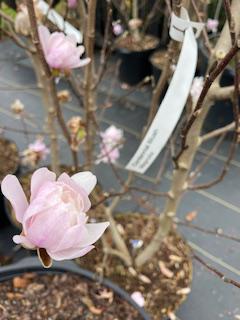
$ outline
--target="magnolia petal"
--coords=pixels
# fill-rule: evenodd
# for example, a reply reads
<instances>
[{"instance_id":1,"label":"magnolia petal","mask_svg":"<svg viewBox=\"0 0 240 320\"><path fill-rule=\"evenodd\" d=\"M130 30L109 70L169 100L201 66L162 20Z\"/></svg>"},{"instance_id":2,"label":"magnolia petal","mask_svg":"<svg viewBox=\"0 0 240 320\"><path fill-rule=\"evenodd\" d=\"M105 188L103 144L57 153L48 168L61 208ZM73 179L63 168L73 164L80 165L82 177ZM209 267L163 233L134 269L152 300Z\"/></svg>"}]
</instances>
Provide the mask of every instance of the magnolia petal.
<instances>
[{"instance_id":1,"label":"magnolia petal","mask_svg":"<svg viewBox=\"0 0 240 320\"><path fill-rule=\"evenodd\" d=\"M41 44L44 54L46 55L48 50L48 44L50 37L50 33L47 27L46 27L42 25L41 24L38 28L38 31Z\"/></svg>"},{"instance_id":2,"label":"magnolia petal","mask_svg":"<svg viewBox=\"0 0 240 320\"><path fill-rule=\"evenodd\" d=\"M52 260L47 251L45 250L47 249L42 248L38 248L37 251L38 257L44 268L50 268L52 265Z\"/></svg>"},{"instance_id":3,"label":"magnolia petal","mask_svg":"<svg viewBox=\"0 0 240 320\"><path fill-rule=\"evenodd\" d=\"M31 180L31 201L34 199L37 194L37 193L42 185L47 182L54 182L56 179L56 174L53 172L44 167L42 168L40 168L33 173Z\"/></svg>"},{"instance_id":4,"label":"magnolia petal","mask_svg":"<svg viewBox=\"0 0 240 320\"><path fill-rule=\"evenodd\" d=\"M24 221L24 230L27 235L28 239L38 247L43 248L55 248L61 240L63 236L70 226L70 221L68 215L68 210L60 203L54 207L50 207L42 212L40 212L34 216L32 216L34 221L33 222L29 221Z\"/></svg>"},{"instance_id":5,"label":"magnolia petal","mask_svg":"<svg viewBox=\"0 0 240 320\"><path fill-rule=\"evenodd\" d=\"M65 233L62 239L57 246L56 249L52 250L53 251L61 251L66 250L70 248L77 248L81 247L81 242L83 238L87 236L88 232L84 224L82 225L76 225L68 229Z\"/></svg>"},{"instance_id":6,"label":"magnolia petal","mask_svg":"<svg viewBox=\"0 0 240 320\"><path fill-rule=\"evenodd\" d=\"M1 189L3 194L10 202L14 210L16 217L17 221L21 223L25 212L28 207L28 202L25 194L16 176L12 175L7 175L3 180L1 184Z\"/></svg>"},{"instance_id":7,"label":"magnolia petal","mask_svg":"<svg viewBox=\"0 0 240 320\"><path fill-rule=\"evenodd\" d=\"M81 60L77 63L79 64L77 64L72 68L76 68L83 67L90 63L91 59L87 57L88 58L80 59Z\"/></svg>"},{"instance_id":8,"label":"magnolia petal","mask_svg":"<svg viewBox=\"0 0 240 320\"><path fill-rule=\"evenodd\" d=\"M145 300L141 292L137 291L136 291L131 294L131 298L141 307L144 307L145 303Z\"/></svg>"},{"instance_id":9,"label":"magnolia petal","mask_svg":"<svg viewBox=\"0 0 240 320\"><path fill-rule=\"evenodd\" d=\"M82 187L71 178L65 173L64 173L60 175L58 179L59 182L62 182L68 185L69 186L82 196L83 204L82 212L87 212L90 208L91 207L91 203L88 197L88 195L84 188Z\"/></svg>"},{"instance_id":10,"label":"magnolia petal","mask_svg":"<svg viewBox=\"0 0 240 320\"><path fill-rule=\"evenodd\" d=\"M86 194L90 194L94 188L97 182L97 179L95 175L94 175L89 171L85 171L83 172L79 172L70 177L81 187L88 193Z\"/></svg>"},{"instance_id":11,"label":"magnolia petal","mask_svg":"<svg viewBox=\"0 0 240 320\"><path fill-rule=\"evenodd\" d=\"M93 246L88 246L84 248L72 248L65 250L54 252L52 252L48 250L48 253L51 258L57 261L68 260L77 258L81 257L85 255L89 252L95 247Z\"/></svg>"},{"instance_id":12,"label":"magnolia petal","mask_svg":"<svg viewBox=\"0 0 240 320\"><path fill-rule=\"evenodd\" d=\"M102 235L106 229L109 225L109 222L103 222L99 223L92 223L86 224L87 233L82 239L79 244L79 245L83 247L91 245L97 241Z\"/></svg>"},{"instance_id":13,"label":"magnolia petal","mask_svg":"<svg viewBox=\"0 0 240 320\"><path fill-rule=\"evenodd\" d=\"M13 236L13 241L17 244L21 244L24 248L29 249L36 249L35 245L30 242L25 236L21 235L17 235Z\"/></svg>"}]
</instances>

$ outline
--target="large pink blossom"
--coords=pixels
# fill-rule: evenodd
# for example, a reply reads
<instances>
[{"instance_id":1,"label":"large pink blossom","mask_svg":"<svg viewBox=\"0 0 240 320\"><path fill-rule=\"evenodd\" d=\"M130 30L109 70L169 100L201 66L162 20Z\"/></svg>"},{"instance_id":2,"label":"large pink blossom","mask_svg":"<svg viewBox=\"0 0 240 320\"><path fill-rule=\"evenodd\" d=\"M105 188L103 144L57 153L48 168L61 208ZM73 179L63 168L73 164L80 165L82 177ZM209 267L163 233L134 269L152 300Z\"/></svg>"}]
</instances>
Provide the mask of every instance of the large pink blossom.
<instances>
[{"instance_id":1,"label":"large pink blossom","mask_svg":"<svg viewBox=\"0 0 240 320\"><path fill-rule=\"evenodd\" d=\"M56 174L45 168L40 168L33 173L31 180L31 197L29 203L18 180L15 175L7 175L2 182L1 186L2 192L12 205L18 222L22 224L22 233L13 237L14 242L30 249L37 249L39 254L43 250L51 259L58 260L73 259L84 255L94 248L93 244L99 239L109 224L108 222L96 223L87 223L87 218L86 213L90 208L91 204L88 196L96 184L96 177L90 172L82 172L75 174L71 177L65 173L61 174L56 181Z\"/></svg>"},{"instance_id":2,"label":"large pink blossom","mask_svg":"<svg viewBox=\"0 0 240 320\"><path fill-rule=\"evenodd\" d=\"M63 71L68 71L72 69L84 66L90 62L90 58L80 59L80 58L84 52L84 46L77 46L77 42L73 35L67 36L62 32L54 32L51 34L45 26L41 25L38 29L40 40L46 61L51 68Z\"/></svg>"}]
</instances>

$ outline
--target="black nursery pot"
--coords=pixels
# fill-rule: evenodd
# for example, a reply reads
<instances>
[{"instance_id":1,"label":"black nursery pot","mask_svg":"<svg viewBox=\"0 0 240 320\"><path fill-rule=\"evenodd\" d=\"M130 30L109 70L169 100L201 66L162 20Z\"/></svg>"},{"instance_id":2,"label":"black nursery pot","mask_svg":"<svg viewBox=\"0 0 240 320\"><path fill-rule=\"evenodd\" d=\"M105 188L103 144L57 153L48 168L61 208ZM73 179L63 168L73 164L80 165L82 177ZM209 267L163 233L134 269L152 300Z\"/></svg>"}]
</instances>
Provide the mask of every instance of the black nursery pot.
<instances>
[{"instance_id":1,"label":"black nursery pot","mask_svg":"<svg viewBox=\"0 0 240 320\"><path fill-rule=\"evenodd\" d=\"M6 211L5 208L5 204L4 197L1 191L0 192L0 218L1 216L0 221L0 230L10 223L7 217Z\"/></svg>"},{"instance_id":2,"label":"black nursery pot","mask_svg":"<svg viewBox=\"0 0 240 320\"><path fill-rule=\"evenodd\" d=\"M121 61L120 63L119 70L119 80L124 83L126 83L129 85L135 85L139 83L147 76L151 75L151 65L149 59L150 55L152 54L155 49L155 48L142 51L129 51L128 49L118 48L117 51Z\"/></svg>"},{"instance_id":3,"label":"black nursery pot","mask_svg":"<svg viewBox=\"0 0 240 320\"><path fill-rule=\"evenodd\" d=\"M44 269L40 264L37 258L33 257L31 258L27 258L15 264L5 267L0 268L0 283L12 279L13 277L22 275L25 273L33 272L39 274L59 274L68 273L75 274L94 282L99 283L108 288L112 290L114 293L127 302L138 311L139 315L139 320L151 320L150 316L146 313L144 309L139 306L129 295L128 293L109 280L104 278L101 278L95 274L87 270L81 268L76 265L72 262L55 262L53 267L49 269Z\"/></svg>"}]
</instances>

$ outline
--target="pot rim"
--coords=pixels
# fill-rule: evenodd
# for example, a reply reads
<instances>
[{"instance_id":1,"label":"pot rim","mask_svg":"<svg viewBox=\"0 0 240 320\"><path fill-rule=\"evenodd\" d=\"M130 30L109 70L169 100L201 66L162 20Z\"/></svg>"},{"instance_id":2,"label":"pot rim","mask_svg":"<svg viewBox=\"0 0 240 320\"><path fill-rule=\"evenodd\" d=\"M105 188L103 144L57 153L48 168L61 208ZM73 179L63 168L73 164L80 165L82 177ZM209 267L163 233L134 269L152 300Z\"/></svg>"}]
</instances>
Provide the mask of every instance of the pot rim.
<instances>
[{"instance_id":1,"label":"pot rim","mask_svg":"<svg viewBox=\"0 0 240 320\"><path fill-rule=\"evenodd\" d=\"M131 306L135 308L141 316L143 320L151 320L150 316L146 313L145 309L139 306L131 297L128 293L110 280L100 276L88 270L78 267L74 262L70 261L59 262L55 261L53 265L50 269L44 269L36 257L30 257L22 259L18 262L5 267L0 267L0 283L8 280L16 276L22 275L23 273L30 272L35 272L38 274L44 274L48 273L53 274L59 274L67 272L73 273L86 278L91 281L100 283L112 290L120 297L124 300L128 302Z\"/></svg>"},{"instance_id":2,"label":"pot rim","mask_svg":"<svg viewBox=\"0 0 240 320\"><path fill-rule=\"evenodd\" d=\"M156 40L156 45L154 47L146 49L140 50L131 50L120 45L119 46L120 39L121 41L122 36L118 36L120 37L116 39L114 44L115 50L123 54L139 54L148 53L156 50L159 46L160 42L159 38L150 34L146 34L143 36L150 36Z\"/></svg>"}]
</instances>

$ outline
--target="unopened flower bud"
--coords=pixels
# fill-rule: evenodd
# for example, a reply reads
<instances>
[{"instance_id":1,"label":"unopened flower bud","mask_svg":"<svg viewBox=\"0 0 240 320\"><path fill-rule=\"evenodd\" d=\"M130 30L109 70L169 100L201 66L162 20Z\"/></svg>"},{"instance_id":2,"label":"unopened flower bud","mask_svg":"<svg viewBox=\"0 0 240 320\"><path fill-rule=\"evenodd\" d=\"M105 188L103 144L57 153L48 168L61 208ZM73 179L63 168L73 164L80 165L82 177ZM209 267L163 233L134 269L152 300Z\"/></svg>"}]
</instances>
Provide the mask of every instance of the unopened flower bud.
<instances>
[{"instance_id":1,"label":"unopened flower bud","mask_svg":"<svg viewBox=\"0 0 240 320\"><path fill-rule=\"evenodd\" d=\"M139 26L140 28L142 24L142 20L140 19L133 19L129 20L128 24L130 29L133 30L135 30L139 28Z\"/></svg>"},{"instance_id":2,"label":"unopened flower bud","mask_svg":"<svg viewBox=\"0 0 240 320\"><path fill-rule=\"evenodd\" d=\"M11 108L12 112L17 115L20 115L24 110L24 106L22 102L18 99L17 99L12 103Z\"/></svg>"},{"instance_id":3,"label":"unopened flower bud","mask_svg":"<svg viewBox=\"0 0 240 320\"><path fill-rule=\"evenodd\" d=\"M59 102L64 103L69 102L71 100L71 96L69 91L67 90L62 90L58 92L57 95Z\"/></svg>"}]
</instances>

